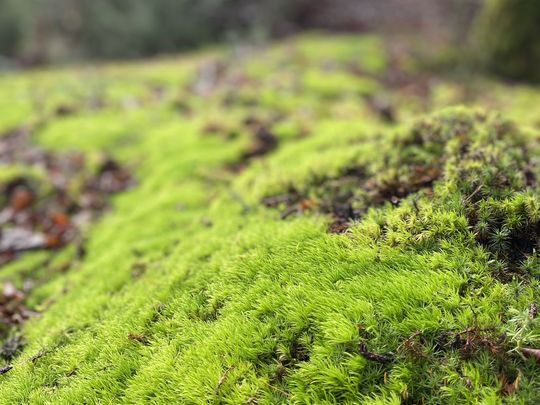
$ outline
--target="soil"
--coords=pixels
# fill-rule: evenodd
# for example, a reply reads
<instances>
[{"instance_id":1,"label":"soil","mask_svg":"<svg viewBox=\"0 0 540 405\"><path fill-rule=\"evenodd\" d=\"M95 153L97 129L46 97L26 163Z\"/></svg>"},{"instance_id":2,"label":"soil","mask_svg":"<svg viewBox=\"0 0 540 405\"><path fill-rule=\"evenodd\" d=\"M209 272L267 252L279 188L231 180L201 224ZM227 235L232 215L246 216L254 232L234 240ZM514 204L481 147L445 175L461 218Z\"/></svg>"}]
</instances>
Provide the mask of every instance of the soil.
<instances>
[{"instance_id":1,"label":"soil","mask_svg":"<svg viewBox=\"0 0 540 405\"><path fill-rule=\"evenodd\" d=\"M14 165L40 173L39 177L28 175L23 169L21 174L0 183L0 265L16 260L20 255L27 251L60 248L70 243L80 242L80 229L96 219L108 206L108 196L125 190L135 184L129 171L109 156L102 156L96 171L90 169L83 154L79 153L61 154L47 151L31 143L31 129L22 128L0 138L0 163L7 165Z\"/></svg>"}]
</instances>

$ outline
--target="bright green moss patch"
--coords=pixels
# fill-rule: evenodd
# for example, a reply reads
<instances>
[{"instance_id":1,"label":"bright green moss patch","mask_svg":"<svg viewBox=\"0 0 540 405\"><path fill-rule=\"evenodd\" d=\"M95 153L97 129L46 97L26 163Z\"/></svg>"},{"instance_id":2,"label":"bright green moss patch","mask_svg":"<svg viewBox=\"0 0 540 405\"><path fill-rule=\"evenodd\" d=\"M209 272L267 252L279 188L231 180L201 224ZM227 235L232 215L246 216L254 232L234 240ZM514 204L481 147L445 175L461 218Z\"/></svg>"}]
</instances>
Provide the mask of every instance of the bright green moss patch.
<instances>
[{"instance_id":1,"label":"bright green moss patch","mask_svg":"<svg viewBox=\"0 0 540 405\"><path fill-rule=\"evenodd\" d=\"M103 67L88 87L102 87L100 106L91 111L92 92L81 82L75 110L67 114L45 114L37 107L24 121L44 120L32 133L33 141L53 151L83 150L92 164L104 150L132 169L137 186L113 198L111 210L84 233L85 256L79 257L74 245L59 251L32 252L2 269L2 282L14 282L20 289L27 278L35 283L24 303L41 314L27 322L21 330L27 342L25 350L8 362L14 367L1 376L0 395L4 403L416 403L533 403L539 401L538 364L528 349L538 349L539 260L537 255L540 218L536 160L539 145L530 125L540 118L523 100L538 97L536 89L525 89L515 106L504 99L504 87L481 88L473 103L499 107L512 118L529 115L525 123L509 121L498 113L466 106L443 109L409 121L387 122L367 96L387 96L399 120L435 106L470 101L462 86L443 78L422 96L385 79L388 72L382 41L368 37L298 37L240 60L223 53L210 62L205 54L185 60ZM82 73L75 70L15 76L26 85L45 83L59 100L65 95L54 83ZM2 180L27 169L2 166Z\"/></svg>"},{"instance_id":2,"label":"bright green moss patch","mask_svg":"<svg viewBox=\"0 0 540 405\"><path fill-rule=\"evenodd\" d=\"M307 73L303 78L303 83L305 87L306 91L314 93L323 98L330 99L346 95L369 95L375 93L379 88L378 83L374 80L367 79L365 78L361 79L354 76L338 72L325 72L313 71ZM349 89L347 93L343 93L345 89Z\"/></svg>"}]
</instances>

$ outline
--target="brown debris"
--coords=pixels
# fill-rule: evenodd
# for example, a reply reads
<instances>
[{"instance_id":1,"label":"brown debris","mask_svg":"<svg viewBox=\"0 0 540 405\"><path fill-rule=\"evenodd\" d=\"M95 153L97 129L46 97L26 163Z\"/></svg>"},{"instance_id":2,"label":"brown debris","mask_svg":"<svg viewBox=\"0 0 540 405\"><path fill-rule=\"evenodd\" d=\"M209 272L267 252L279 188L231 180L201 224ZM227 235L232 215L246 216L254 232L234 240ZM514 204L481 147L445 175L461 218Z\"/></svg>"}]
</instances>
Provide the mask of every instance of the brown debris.
<instances>
[{"instance_id":1,"label":"brown debris","mask_svg":"<svg viewBox=\"0 0 540 405\"><path fill-rule=\"evenodd\" d=\"M234 371L235 366L233 365L226 369L222 376L220 378L214 392L215 395L218 395L220 391L221 387L225 382L229 374L233 369Z\"/></svg>"},{"instance_id":2,"label":"brown debris","mask_svg":"<svg viewBox=\"0 0 540 405\"><path fill-rule=\"evenodd\" d=\"M205 125L204 125L201 131L203 135L214 136L219 136L226 140L231 140L236 138L239 134L236 129L233 128L215 121L210 121Z\"/></svg>"},{"instance_id":3,"label":"brown debris","mask_svg":"<svg viewBox=\"0 0 540 405\"><path fill-rule=\"evenodd\" d=\"M134 263L131 268L132 268L132 277L136 279L137 278L141 277L146 271L148 266L145 262L140 261Z\"/></svg>"},{"instance_id":4,"label":"brown debris","mask_svg":"<svg viewBox=\"0 0 540 405\"><path fill-rule=\"evenodd\" d=\"M391 103L389 99L381 96L376 96L374 97L368 97L366 98L368 106L379 116L381 120L387 123L394 123L397 121L397 117L396 112L394 107Z\"/></svg>"},{"instance_id":5,"label":"brown debris","mask_svg":"<svg viewBox=\"0 0 540 405\"><path fill-rule=\"evenodd\" d=\"M538 314L538 306L536 303L532 303L529 309L529 317L532 319L536 319L536 318Z\"/></svg>"},{"instance_id":6,"label":"brown debris","mask_svg":"<svg viewBox=\"0 0 540 405\"><path fill-rule=\"evenodd\" d=\"M526 348L519 348L520 352L527 357L535 359L536 363L540 363L540 349Z\"/></svg>"},{"instance_id":7,"label":"brown debris","mask_svg":"<svg viewBox=\"0 0 540 405\"><path fill-rule=\"evenodd\" d=\"M347 232L350 226L350 223L346 220L342 218L338 217L335 217L328 227L328 231L329 233L338 234L342 234Z\"/></svg>"},{"instance_id":8,"label":"brown debris","mask_svg":"<svg viewBox=\"0 0 540 405\"><path fill-rule=\"evenodd\" d=\"M501 381L502 389L502 393L505 397L506 396L512 395L517 392L523 375L521 371L519 369L517 377L512 381L514 382L510 382L508 377L504 374L500 377Z\"/></svg>"},{"instance_id":9,"label":"brown debris","mask_svg":"<svg viewBox=\"0 0 540 405\"><path fill-rule=\"evenodd\" d=\"M274 135L264 126L260 126L257 130L254 136L254 142L250 149L243 154L242 159L247 160L258 157L264 156L272 151L277 148L278 144L278 138Z\"/></svg>"},{"instance_id":10,"label":"brown debris","mask_svg":"<svg viewBox=\"0 0 540 405\"><path fill-rule=\"evenodd\" d=\"M277 208L281 205L291 206L300 202L302 198L300 194L296 189L291 187L287 193L274 196L265 197L262 201L263 205L269 208Z\"/></svg>"},{"instance_id":11,"label":"brown debris","mask_svg":"<svg viewBox=\"0 0 540 405\"><path fill-rule=\"evenodd\" d=\"M133 341L140 343L146 346L150 344L149 340L148 339L145 335L137 333L129 333L128 338Z\"/></svg>"},{"instance_id":12,"label":"brown debris","mask_svg":"<svg viewBox=\"0 0 540 405\"><path fill-rule=\"evenodd\" d=\"M403 199L413 193L421 190L425 188L431 188L435 180L439 178L441 174L441 168L418 165L410 167L410 176L406 181L398 179L388 180L381 182L373 180L367 183L366 188L372 195L373 202L380 204L389 201L396 206Z\"/></svg>"},{"instance_id":13,"label":"brown debris","mask_svg":"<svg viewBox=\"0 0 540 405\"><path fill-rule=\"evenodd\" d=\"M88 223L107 207L107 196L124 190L133 184L130 173L110 157L105 158L94 175L88 169L83 155L79 153L57 154L40 149L31 143L31 128L22 128L0 138L0 165L16 165L32 167L44 173L43 178L19 177L0 185L0 266L16 259L23 252L41 249L56 249L78 239L79 229Z\"/></svg>"},{"instance_id":14,"label":"brown debris","mask_svg":"<svg viewBox=\"0 0 540 405\"><path fill-rule=\"evenodd\" d=\"M26 296L24 292L17 290L13 284L8 282L4 284L2 294L0 297L0 329L3 333L13 327L21 324L35 314L35 313L27 309L24 303Z\"/></svg>"},{"instance_id":15,"label":"brown debris","mask_svg":"<svg viewBox=\"0 0 540 405\"><path fill-rule=\"evenodd\" d=\"M316 179L302 192L292 187L284 194L266 197L262 201L265 207L282 209L281 219L285 219L294 214L303 214L308 211L317 211L324 214L329 214L331 218L327 232L339 234L345 233L353 222L359 220L370 207L379 207L388 202L396 206L400 204L403 199L417 192L422 191L429 195L432 191L433 183L441 176L441 169L438 165L431 166L423 165L403 164L408 170L407 176L400 178L380 179L366 172L365 168L359 166L348 167L335 177Z\"/></svg>"},{"instance_id":16,"label":"brown debris","mask_svg":"<svg viewBox=\"0 0 540 405\"><path fill-rule=\"evenodd\" d=\"M482 350L486 350L493 355L497 355L504 352L502 345L504 342L504 336L494 336L493 331L489 329L481 329L476 327L472 327L456 333L450 333L446 334L446 349L450 348L458 351L462 357L467 359L472 357ZM441 338L441 343L444 342L444 337Z\"/></svg>"},{"instance_id":17,"label":"brown debris","mask_svg":"<svg viewBox=\"0 0 540 405\"><path fill-rule=\"evenodd\" d=\"M387 364L393 362L393 357L386 355L379 354L368 351L367 347L365 343L360 343L359 346L359 350L361 355L367 360L383 364Z\"/></svg>"},{"instance_id":18,"label":"brown debris","mask_svg":"<svg viewBox=\"0 0 540 405\"><path fill-rule=\"evenodd\" d=\"M21 185L16 187L10 194L10 199L9 204L12 209L16 212L20 212L30 207L34 200L34 195L32 191L26 186Z\"/></svg>"},{"instance_id":19,"label":"brown debris","mask_svg":"<svg viewBox=\"0 0 540 405\"><path fill-rule=\"evenodd\" d=\"M123 191L133 184L130 173L117 162L110 158L106 158L99 169L96 177L92 178L88 181L87 186L89 188L105 194L111 194Z\"/></svg>"},{"instance_id":20,"label":"brown debris","mask_svg":"<svg viewBox=\"0 0 540 405\"><path fill-rule=\"evenodd\" d=\"M0 375L6 374L8 372L13 368L13 365L9 364L1 368L0 369Z\"/></svg>"},{"instance_id":21,"label":"brown debris","mask_svg":"<svg viewBox=\"0 0 540 405\"><path fill-rule=\"evenodd\" d=\"M417 331L402 342L395 351L400 354L406 354L412 359L417 361L432 360L442 355L445 355L450 352L456 352L463 359L471 359L483 352L488 354L494 358L505 362L509 359L508 354L510 346L508 341L506 335L497 333L496 329L490 328L482 329L478 327L471 327L461 331L445 331L441 333L435 341L431 350L429 341L422 331ZM433 350L434 358L430 355Z\"/></svg>"},{"instance_id":22,"label":"brown debris","mask_svg":"<svg viewBox=\"0 0 540 405\"><path fill-rule=\"evenodd\" d=\"M403 352L411 356L416 359L425 359L426 357L423 335L423 331L417 331L406 339L404 342L399 345L396 351L399 353Z\"/></svg>"},{"instance_id":23,"label":"brown debris","mask_svg":"<svg viewBox=\"0 0 540 405\"><path fill-rule=\"evenodd\" d=\"M60 117L69 116L74 114L77 112L77 108L75 106L71 105L64 104L56 107L55 111L54 111L56 116Z\"/></svg>"},{"instance_id":24,"label":"brown debris","mask_svg":"<svg viewBox=\"0 0 540 405\"><path fill-rule=\"evenodd\" d=\"M212 121L210 122L209 122L203 127L202 132L205 134L209 134L213 135L223 133L228 129L223 125L213 121Z\"/></svg>"},{"instance_id":25,"label":"brown debris","mask_svg":"<svg viewBox=\"0 0 540 405\"><path fill-rule=\"evenodd\" d=\"M20 352L25 345L25 340L19 335L17 335L4 342L4 343L0 349L0 357L9 362Z\"/></svg>"}]
</instances>

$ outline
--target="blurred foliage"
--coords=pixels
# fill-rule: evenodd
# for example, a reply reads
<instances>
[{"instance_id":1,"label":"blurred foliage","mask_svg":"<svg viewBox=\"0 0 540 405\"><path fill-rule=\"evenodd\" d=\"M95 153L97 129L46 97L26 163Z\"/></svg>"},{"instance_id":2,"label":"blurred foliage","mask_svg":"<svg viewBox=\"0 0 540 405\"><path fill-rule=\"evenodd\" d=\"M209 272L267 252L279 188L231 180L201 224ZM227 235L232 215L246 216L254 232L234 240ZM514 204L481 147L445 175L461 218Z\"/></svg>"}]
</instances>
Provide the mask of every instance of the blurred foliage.
<instances>
[{"instance_id":1,"label":"blurred foliage","mask_svg":"<svg viewBox=\"0 0 540 405\"><path fill-rule=\"evenodd\" d=\"M0 55L3 54L10 57L16 53L22 34L22 19L20 15L18 15L18 10L17 3L12 0L0 0Z\"/></svg>"},{"instance_id":2,"label":"blurred foliage","mask_svg":"<svg viewBox=\"0 0 540 405\"><path fill-rule=\"evenodd\" d=\"M226 39L282 33L297 25L311 2L304 0L274 0L269 2L261 0L81 0L0 0L0 55L18 59L28 64L84 58L126 58L173 51L215 41Z\"/></svg>"},{"instance_id":3,"label":"blurred foliage","mask_svg":"<svg viewBox=\"0 0 540 405\"><path fill-rule=\"evenodd\" d=\"M523 80L540 81L540 29L540 2L531 0L487 0L478 22L475 34L477 42L478 54L487 68L496 74L512 79Z\"/></svg>"}]
</instances>

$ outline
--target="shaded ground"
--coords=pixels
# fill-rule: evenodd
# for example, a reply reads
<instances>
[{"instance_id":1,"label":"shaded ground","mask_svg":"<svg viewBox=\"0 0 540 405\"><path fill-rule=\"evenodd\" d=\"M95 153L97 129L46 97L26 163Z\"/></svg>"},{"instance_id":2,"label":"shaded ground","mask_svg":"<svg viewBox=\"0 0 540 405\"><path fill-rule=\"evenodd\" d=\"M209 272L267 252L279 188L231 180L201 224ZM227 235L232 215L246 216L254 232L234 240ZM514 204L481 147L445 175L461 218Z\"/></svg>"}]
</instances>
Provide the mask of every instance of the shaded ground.
<instances>
[{"instance_id":1,"label":"shaded ground","mask_svg":"<svg viewBox=\"0 0 540 405\"><path fill-rule=\"evenodd\" d=\"M144 64L105 66L91 70L64 70L0 77L0 108L8 112L0 120L2 150L16 150L0 156L7 177L1 179L3 216L1 244L8 247L0 275L4 283L1 307L4 330L0 393L7 403L77 402L296 403L464 403L538 400L538 235L540 212L536 184L540 93L534 88L504 85L481 77L457 80L421 70L407 51L391 52L375 37L331 37L307 35L257 51L218 51ZM10 232L21 227L33 237L22 237L23 244L40 235L40 248L18 253ZM424 115L458 102L504 112L508 120L492 112L461 107ZM100 220L78 225L78 216L95 217L111 204ZM48 246L50 236L58 237L59 245ZM76 246L84 240L84 256ZM12 131L26 126L34 131Z\"/></svg>"}]
</instances>

